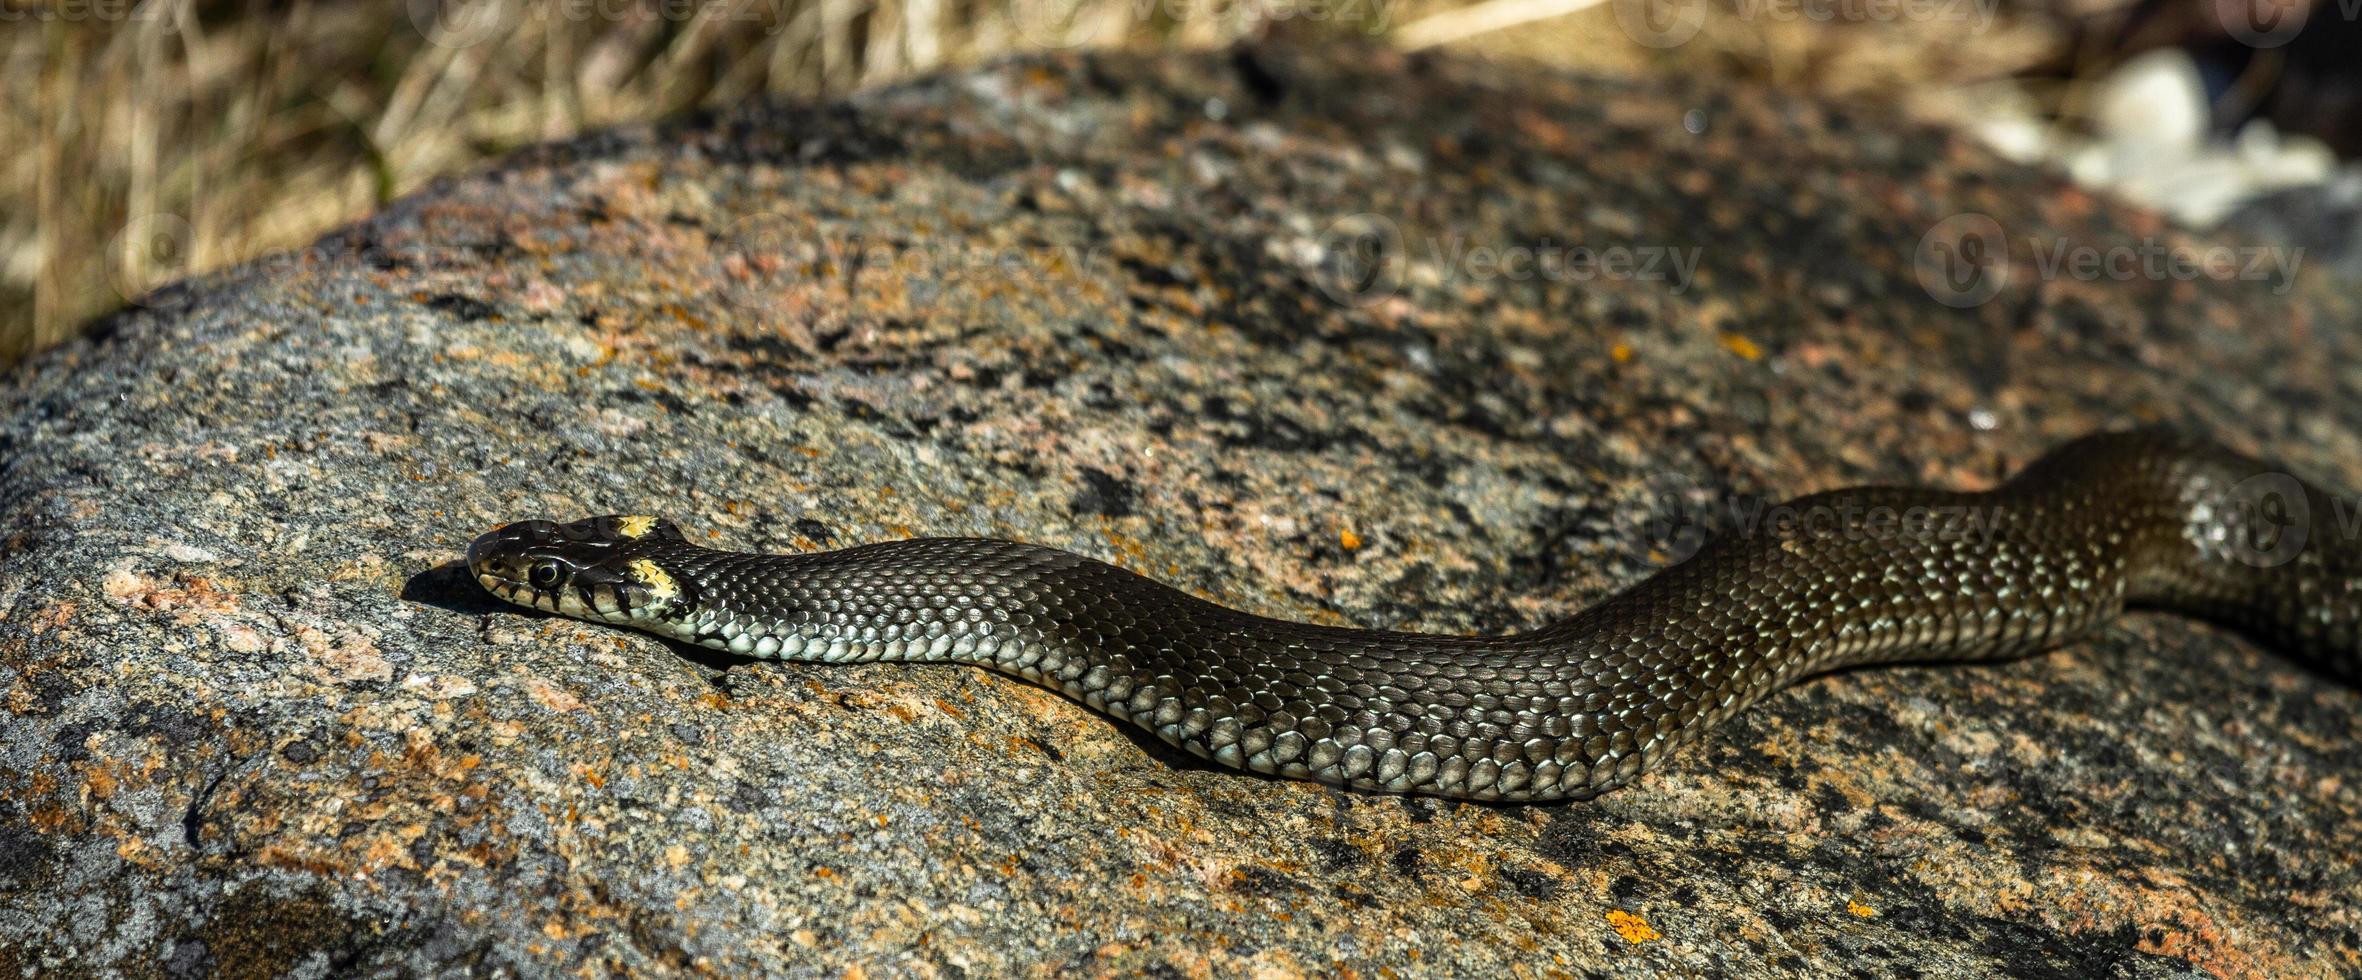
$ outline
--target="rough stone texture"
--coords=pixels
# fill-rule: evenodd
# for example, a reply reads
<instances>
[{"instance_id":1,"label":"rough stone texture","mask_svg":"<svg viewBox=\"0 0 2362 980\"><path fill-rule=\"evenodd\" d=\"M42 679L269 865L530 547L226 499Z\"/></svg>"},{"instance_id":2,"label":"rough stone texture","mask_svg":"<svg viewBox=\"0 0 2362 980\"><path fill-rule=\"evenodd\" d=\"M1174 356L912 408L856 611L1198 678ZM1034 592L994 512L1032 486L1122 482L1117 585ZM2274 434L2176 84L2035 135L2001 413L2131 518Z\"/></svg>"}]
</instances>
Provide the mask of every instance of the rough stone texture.
<instances>
[{"instance_id":1,"label":"rough stone texture","mask_svg":"<svg viewBox=\"0 0 2362 980\"><path fill-rule=\"evenodd\" d=\"M2362 487L2362 341L2353 304L2317 283L2042 276L2040 248L2192 243L2140 214L1876 111L1345 49L1014 63L879 92L834 108L759 108L541 150L407 200L309 253L183 285L27 367L0 391L0 971L304 975L402 969L985 973L1459 975L1905 972L2032 975L2335 974L2362 971L2362 698L2226 634L2165 616L2128 616L2099 640L2012 665L1853 671L1772 698L1638 785L1588 804L1505 808L1364 795L1207 769L1039 689L963 667L777 665L685 654L648 638L496 606L448 566L471 535L506 519L652 511L745 549L812 548L923 533L1017 537L1100 556L1252 610L1324 621L1449 631L1509 631L1565 615L1677 557L1720 502L1881 480L1977 485L2069 434L2142 420L2191 426L2343 489ZM1698 249L1694 279L1496 277L1453 243ZM1914 271L1923 236L1963 211L1995 218L2015 264L1991 302L1937 304ZM1400 237L1358 295L1335 257L1383 218Z\"/></svg>"}]
</instances>

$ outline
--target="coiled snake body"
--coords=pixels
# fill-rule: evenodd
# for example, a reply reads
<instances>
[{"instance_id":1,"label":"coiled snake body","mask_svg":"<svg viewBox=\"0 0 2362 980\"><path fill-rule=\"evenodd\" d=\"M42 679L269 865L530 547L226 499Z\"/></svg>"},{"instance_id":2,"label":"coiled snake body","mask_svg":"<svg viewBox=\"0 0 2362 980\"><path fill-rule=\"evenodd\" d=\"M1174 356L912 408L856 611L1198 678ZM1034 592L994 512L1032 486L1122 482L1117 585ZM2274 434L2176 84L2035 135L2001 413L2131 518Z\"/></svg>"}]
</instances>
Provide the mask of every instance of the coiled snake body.
<instances>
[{"instance_id":1,"label":"coiled snake body","mask_svg":"<svg viewBox=\"0 0 2362 980\"><path fill-rule=\"evenodd\" d=\"M1898 661L1984 661L2025 655L2083 636L2128 606L2165 608L2227 624L2351 682L2362 679L2362 548L2331 519L2345 503L2251 460L2203 442L2151 431L2092 436L2060 447L1988 493L1873 486L1802 497L1780 509L1798 520L1710 542L1695 555L1564 621L1513 636L1467 637L1306 625L1241 613L1086 557L1043 547L986 539L913 539L806 555L737 554L693 545L670 523L643 516L511 523L472 542L467 562L483 587L514 603L752 656L808 661L937 660L986 666L1060 691L1194 754L1233 767L1372 790L1500 800L1584 799L1627 782L1727 716L1805 676L1845 666Z\"/></svg>"}]
</instances>

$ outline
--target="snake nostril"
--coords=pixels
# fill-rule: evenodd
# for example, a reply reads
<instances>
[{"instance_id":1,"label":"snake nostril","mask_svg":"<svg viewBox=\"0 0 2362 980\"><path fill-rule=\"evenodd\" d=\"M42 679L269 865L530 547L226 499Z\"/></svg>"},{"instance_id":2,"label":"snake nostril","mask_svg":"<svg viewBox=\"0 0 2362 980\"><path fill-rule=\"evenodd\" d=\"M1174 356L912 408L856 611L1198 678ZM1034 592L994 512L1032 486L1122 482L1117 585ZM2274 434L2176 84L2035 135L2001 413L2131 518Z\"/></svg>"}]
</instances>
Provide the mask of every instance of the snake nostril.
<instances>
[{"instance_id":1,"label":"snake nostril","mask_svg":"<svg viewBox=\"0 0 2362 980\"><path fill-rule=\"evenodd\" d=\"M501 528L478 536L472 540L466 549L465 560L470 569L481 573L489 557L508 537L507 528Z\"/></svg>"}]
</instances>

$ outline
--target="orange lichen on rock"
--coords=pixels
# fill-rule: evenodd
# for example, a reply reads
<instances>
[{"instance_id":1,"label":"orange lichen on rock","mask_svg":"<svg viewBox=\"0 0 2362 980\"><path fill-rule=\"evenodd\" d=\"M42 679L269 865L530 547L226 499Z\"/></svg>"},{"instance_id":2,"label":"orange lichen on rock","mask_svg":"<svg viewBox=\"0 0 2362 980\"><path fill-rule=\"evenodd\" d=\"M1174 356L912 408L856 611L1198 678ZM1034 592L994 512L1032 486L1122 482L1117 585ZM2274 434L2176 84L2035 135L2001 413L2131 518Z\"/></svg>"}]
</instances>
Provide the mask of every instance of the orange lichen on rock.
<instances>
[{"instance_id":1,"label":"orange lichen on rock","mask_svg":"<svg viewBox=\"0 0 2362 980\"><path fill-rule=\"evenodd\" d=\"M1640 916L1617 909L1606 912L1606 919L1615 929L1620 936L1630 943L1639 944L1661 938L1661 934Z\"/></svg>"}]
</instances>

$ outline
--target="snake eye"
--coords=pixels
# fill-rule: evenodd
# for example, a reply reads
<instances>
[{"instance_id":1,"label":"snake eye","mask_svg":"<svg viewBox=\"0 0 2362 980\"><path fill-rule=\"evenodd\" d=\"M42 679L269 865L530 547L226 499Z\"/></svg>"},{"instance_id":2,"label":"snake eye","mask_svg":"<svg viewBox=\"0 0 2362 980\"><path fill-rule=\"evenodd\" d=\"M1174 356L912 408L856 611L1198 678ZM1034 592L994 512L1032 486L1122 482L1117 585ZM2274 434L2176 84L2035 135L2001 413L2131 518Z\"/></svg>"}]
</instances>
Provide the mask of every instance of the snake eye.
<instances>
[{"instance_id":1,"label":"snake eye","mask_svg":"<svg viewBox=\"0 0 2362 980\"><path fill-rule=\"evenodd\" d=\"M534 563L528 571L527 578L530 584L543 589L554 588L558 581L560 572L556 561L545 559Z\"/></svg>"}]
</instances>

